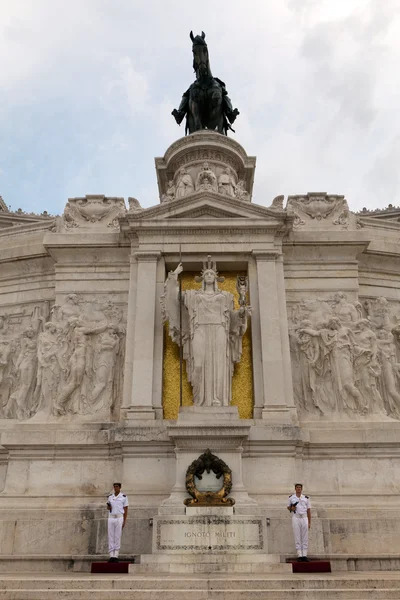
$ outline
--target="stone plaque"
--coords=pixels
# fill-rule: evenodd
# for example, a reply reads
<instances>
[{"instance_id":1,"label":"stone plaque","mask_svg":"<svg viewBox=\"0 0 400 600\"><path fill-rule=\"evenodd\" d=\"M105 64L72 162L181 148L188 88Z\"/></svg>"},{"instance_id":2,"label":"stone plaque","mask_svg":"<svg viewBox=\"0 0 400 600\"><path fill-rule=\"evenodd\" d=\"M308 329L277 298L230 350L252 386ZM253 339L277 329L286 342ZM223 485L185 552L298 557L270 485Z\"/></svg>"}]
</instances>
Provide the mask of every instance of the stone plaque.
<instances>
[{"instance_id":1,"label":"stone plaque","mask_svg":"<svg viewBox=\"0 0 400 600\"><path fill-rule=\"evenodd\" d=\"M155 519L156 552L178 552L187 551L200 552L217 551L228 552L265 551L264 544L263 523L261 518L206 516L202 517L180 517Z\"/></svg>"}]
</instances>

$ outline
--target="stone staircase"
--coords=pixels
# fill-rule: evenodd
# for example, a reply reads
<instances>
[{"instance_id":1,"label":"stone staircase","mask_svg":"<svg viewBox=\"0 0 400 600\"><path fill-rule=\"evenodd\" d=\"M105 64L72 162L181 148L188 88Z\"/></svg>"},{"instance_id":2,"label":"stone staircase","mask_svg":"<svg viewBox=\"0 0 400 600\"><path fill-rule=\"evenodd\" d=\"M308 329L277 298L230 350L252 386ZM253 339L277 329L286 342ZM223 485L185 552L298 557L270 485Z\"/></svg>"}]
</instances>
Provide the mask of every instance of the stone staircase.
<instances>
[{"instance_id":1,"label":"stone staircase","mask_svg":"<svg viewBox=\"0 0 400 600\"><path fill-rule=\"evenodd\" d=\"M220 553L206 554L197 554L187 553L185 554L141 554L140 563L129 565L129 573L133 575L139 575L180 574L212 574L217 573L224 574L270 574L293 573L291 564L281 562L280 554L243 554L224 554Z\"/></svg>"},{"instance_id":2,"label":"stone staircase","mask_svg":"<svg viewBox=\"0 0 400 600\"><path fill-rule=\"evenodd\" d=\"M182 600L400 600L400 572L354 572L352 573L333 573L328 575L314 574L303 575L285 574L270 574L245 576L233 575L155 576L109 575L70 574L54 575L11 574L3 575L0 581L0 600L116 600Z\"/></svg>"}]
</instances>

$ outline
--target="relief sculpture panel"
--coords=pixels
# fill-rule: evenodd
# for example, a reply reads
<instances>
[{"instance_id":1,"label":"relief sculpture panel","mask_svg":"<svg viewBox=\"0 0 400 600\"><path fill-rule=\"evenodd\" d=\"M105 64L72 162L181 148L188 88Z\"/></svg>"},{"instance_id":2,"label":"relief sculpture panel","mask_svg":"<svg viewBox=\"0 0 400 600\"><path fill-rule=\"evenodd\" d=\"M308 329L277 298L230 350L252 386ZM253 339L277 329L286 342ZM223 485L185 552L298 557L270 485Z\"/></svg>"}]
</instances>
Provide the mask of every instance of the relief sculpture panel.
<instances>
[{"instance_id":1,"label":"relief sculpture panel","mask_svg":"<svg viewBox=\"0 0 400 600\"><path fill-rule=\"evenodd\" d=\"M303 300L291 308L290 340L294 393L300 417L305 420L357 420L362 419L383 420L400 418L400 325L386 298L350 303L344 292L338 292L330 299Z\"/></svg>"},{"instance_id":2,"label":"relief sculpture panel","mask_svg":"<svg viewBox=\"0 0 400 600\"><path fill-rule=\"evenodd\" d=\"M78 415L89 420L109 420L117 417L122 390L122 384L125 342L124 314L121 308L110 302L103 303L82 301L76 294L69 294L62 304L53 306L50 311L48 303L35 306L30 315L26 310L18 320L12 315L3 315L0 320L0 418L37 421L74 418Z\"/></svg>"}]
</instances>

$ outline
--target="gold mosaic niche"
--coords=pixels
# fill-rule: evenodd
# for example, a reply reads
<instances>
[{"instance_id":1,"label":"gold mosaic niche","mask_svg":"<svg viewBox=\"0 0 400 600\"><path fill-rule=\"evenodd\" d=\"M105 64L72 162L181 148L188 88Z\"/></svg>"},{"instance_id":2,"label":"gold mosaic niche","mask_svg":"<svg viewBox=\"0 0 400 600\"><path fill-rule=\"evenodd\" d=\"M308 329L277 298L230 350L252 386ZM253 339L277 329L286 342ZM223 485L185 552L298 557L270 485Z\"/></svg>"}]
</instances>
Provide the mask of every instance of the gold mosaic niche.
<instances>
[{"instance_id":1,"label":"gold mosaic niche","mask_svg":"<svg viewBox=\"0 0 400 600\"><path fill-rule=\"evenodd\" d=\"M251 318L249 319L247 331L243 337L243 349L241 362L235 366L232 384L232 405L238 406L239 416L244 419L249 419L253 417L253 390L252 367L251 338ZM166 323L164 333L163 385L163 410L164 418L173 420L177 419L179 410L179 392L180 388L179 381L180 372L179 365L179 348L177 344L173 343L168 333L168 323ZM222 272L218 275L225 277L224 282L218 284L220 289L233 294L235 301L235 309L239 308L236 286L236 275L246 275L245 272L234 273L230 272ZM183 366L183 406L193 406L192 388L187 379L185 360ZM195 283L194 278L199 272L182 272L182 290L201 289L201 284Z\"/></svg>"}]
</instances>

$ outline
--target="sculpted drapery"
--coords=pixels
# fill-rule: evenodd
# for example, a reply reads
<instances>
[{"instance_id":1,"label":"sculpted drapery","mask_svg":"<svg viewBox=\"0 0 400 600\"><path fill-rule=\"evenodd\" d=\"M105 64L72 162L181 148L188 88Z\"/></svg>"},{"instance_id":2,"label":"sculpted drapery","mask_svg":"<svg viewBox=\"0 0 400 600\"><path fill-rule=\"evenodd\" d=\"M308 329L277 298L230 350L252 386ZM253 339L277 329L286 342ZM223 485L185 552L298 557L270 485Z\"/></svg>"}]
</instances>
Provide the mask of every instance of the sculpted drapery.
<instances>
[{"instance_id":1,"label":"sculpted drapery","mask_svg":"<svg viewBox=\"0 0 400 600\"><path fill-rule=\"evenodd\" d=\"M202 290L189 290L182 293L182 329L183 357L186 361L186 368L189 381L192 385L194 406L229 406L231 398L231 387L234 365L240 361L242 350L242 339L247 327L248 307L242 307L238 310L234 310L234 299L232 294L218 289L218 275L214 266L210 268L204 268L201 275ZM184 270L180 264L175 271L169 273L165 285L164 305L166 318L169 322L169 332L173 341L179 345L180 341L179 298L178 274Z\"/></svg>"}]
</instances>

